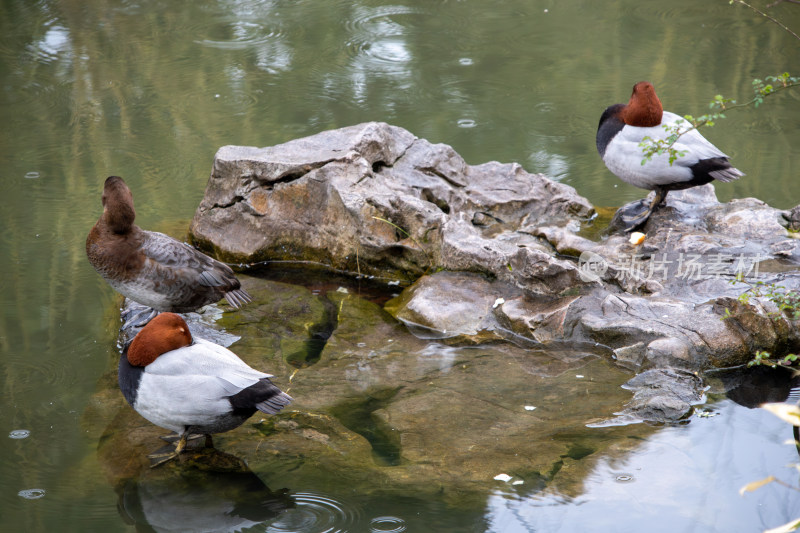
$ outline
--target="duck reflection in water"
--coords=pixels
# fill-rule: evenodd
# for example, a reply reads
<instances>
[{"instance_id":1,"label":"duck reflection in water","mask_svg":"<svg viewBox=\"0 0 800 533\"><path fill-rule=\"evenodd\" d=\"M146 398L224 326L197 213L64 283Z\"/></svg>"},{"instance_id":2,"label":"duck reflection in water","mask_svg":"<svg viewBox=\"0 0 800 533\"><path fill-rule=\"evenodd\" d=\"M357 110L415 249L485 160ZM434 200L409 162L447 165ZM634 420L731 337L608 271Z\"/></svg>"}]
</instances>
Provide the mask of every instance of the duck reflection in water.
<instances>
[{"instance_id":1,"label":"duck reflection in water","mask_svg":"<svg viewBox=\"0 0 800 533\"><path fill-rule=\"evenodd\" d=\"M214 450L203 450L196 462L202 463L202 468L193 468L188 465L181 467L179 473L169 469L145 470L141 476L126 481L118 486L118 511L125 522L136 527L136 531L177 532L229 532L246 530L254 526L272 522L285 511L295 507L295 503L286 490L272 491L237 458ZM220 463L242 465L235 471L214 471Z\"/></svg>"}]
</instances>

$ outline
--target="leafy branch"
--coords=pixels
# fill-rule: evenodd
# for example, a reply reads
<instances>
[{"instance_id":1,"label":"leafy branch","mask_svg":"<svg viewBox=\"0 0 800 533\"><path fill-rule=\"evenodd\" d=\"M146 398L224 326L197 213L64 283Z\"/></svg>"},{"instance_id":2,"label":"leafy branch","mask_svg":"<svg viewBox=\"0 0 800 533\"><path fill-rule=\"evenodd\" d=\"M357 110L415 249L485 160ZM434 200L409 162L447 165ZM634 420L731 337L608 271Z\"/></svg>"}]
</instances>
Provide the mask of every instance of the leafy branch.
<instances>
[{"instance_id":1,"label":"leafy branch","mask_svg":"<svg viewBox=\"0 0 800 533\"><path fill-rule=\"evenodd\" d=\"M748 290L738 296L738 300L745 304L749 303L750 297L766 298L776 304L778 310L768 315L775 320L779 320L784 317L791 321L795 321L800 320L800 293L796 291L777 285L760 281L756 281ZM740 276L733 282L746 283Z\"/></svg>"},{"instance_id":2,"label":"leafy branch","mask_svg":"<svg viewBox=\"0 0 800 533\"><path fill-rule=\"evenodd\" d=\"M724 112L729 110L751 106L757 107L763 102L765 98L786 89L800 85L800 77L793 77L787 72L774 76L767 76L765 80L757 79L752 80L754 94L752 99L743 103L738 103L733 99L717 95L709 105L712 112L696 118L691 115L687 115L671 124L662 126L667 133L667 137L663 139L654 139L648 136L638 143L643 152L643 159L640 164L645 164L657 155L668 154L670 166L678 158L686 155L686 150L679 150L674 147L680 137L703 126L712 127L719 118L726 118Z\"/></svg>"},{"instance_id":3,"label":"leafy branch","mask_svg":"<svg viewBox=\"0 0 800 533\"><path fill-rule=\"evenodd\" d=\"M689 115L671 125L664 125L667 135L665 139L655 140L648 136L638 143L643 152L643 159L640 164L645 164L657 155L668 154L670 166L677 158L685 156L686 151L677 150L674 146L680 137L703 126L713 126L717 119L725 118L724 111L751 105L758 107L766 97L788 88L800 85L800 78L791 76L786 72L776 76L766 76L766 83L759 79L753 80L754 98L747 102L739 104L734 100L717 95L709 105L712 112L696 118ZM800 41L800 36L776 18L743 0L729 0L729 4L740 4L746 7L775 24ZM779 0L767 7L776 5L784 0ZM787 0L791 2L799 3L795 0Z\"/></svg>"},{"instance_id":4,"label":"leafy branch","mask_svg":"<svg viewBox=\"0 0 800 533\"><path fill-rule=\"evenodd\" d=\"M800 292L777 285L760 281L753 283L746 282L740 274L730 283L745 283L749 285L748 289L739 295L737 299L744 304L749 305L751 298L765 298L775 304L778 310L766 314L774 321L779 321L783 319L793 322L800 321ZM774 359L768 351L757 350L747 367L761 365L772 367L783 366L789 366L800 359L800 354L789 354L781 359ZM723 320L731 318L734 316L727 307L723 316Z\"/></svg>"}]
</instances>

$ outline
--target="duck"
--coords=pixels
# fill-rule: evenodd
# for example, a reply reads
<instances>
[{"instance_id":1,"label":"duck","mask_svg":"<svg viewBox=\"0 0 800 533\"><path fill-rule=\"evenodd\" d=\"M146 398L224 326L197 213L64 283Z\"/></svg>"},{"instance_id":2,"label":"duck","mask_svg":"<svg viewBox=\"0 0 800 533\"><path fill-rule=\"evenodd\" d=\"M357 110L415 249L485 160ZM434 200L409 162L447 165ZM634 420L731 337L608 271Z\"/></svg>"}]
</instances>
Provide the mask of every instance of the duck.
<instances>
[{"instance_id":1,"label":"duck","mask_svg":"<svg viewBox=\"0 0 800 533\"><path fill-rule=\"evenodd\" d=\"M744 176L743 172L732 166L727 156L699 133L695 128L679 137L673 148L682 154L670 164L668 153L655 155L643 165L644 154L640 145L646 136L654 140L665 139L670 135L664 128L684 119L676 114L664 110L653 85L645 80L634 84L628 104L615 104L607 107L601 115L596 136L596 147L607 168L624 182L644 189L656 191L653 199L645 211L633 217L623 217L628 233L645 224L653 212L664 202L669 191L680 190L707 184L713 181L730 182Z\"/></svg>"},{"instance_id":2,"label":"duck","mask_svg":"<svg viewBox=\"0 0 800 533\"><path fill-rule=\"evenodd\" d=\"M173 450L150 454L151 466L157 466L178 456L185 450L190 434L205 436L205 446L213 447L212 434L229 431L240 426L257 411L274 416L294 399L271 382L271 375L252 368L228 349L207 340L193 337L185 320L178 314L165 312L157 315L142 328L121 354L118 369L118 383L125 400L139 414L154 425L173 431L179 436Z\"/></svg>"},{"instance_id":3,"label":"duck","mask_svg":"<svg viewBox=\"0 0 800 533\"><path fill-rule=\"evenodd\" d=\"M143 230L136 225L133 195L124 180L118 176L110 176L105 180L102 198L103 212L87 236L85 253L93 267L116 291L148 308L144 320L139 316L132 317L128 322L136 321L138 327L160 312L188 313L225 298L232 307L238 308L253 300L243 288L230 267L177 240L158 232Z\"/></svg>"}]
</instances>

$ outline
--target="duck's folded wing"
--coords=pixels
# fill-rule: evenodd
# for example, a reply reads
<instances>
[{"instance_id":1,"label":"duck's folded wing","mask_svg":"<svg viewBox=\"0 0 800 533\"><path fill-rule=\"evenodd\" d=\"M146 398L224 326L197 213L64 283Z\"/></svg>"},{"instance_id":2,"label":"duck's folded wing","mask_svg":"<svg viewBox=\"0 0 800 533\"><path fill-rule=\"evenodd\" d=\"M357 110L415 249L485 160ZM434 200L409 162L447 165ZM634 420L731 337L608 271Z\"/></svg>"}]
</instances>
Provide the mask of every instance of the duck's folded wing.
<instances>
[{"instance_id":1,"label":"duck's folded wing","mask_svg":"<svg viewBox=\"0 0 800 533\"><path fill-rule=\"evenodd\" d=\"M192 424L201 424L209 414L222 415L232 409L257 409L270 414L276 413L293 400L268 380L271 375L251 368L234 354L225 348L202 339L196 339L194 344L161 355L145 368L142 384L148 389L138 396L153 404L147 407L150 411L160 413L166 420L171 417L190 420Z\"/></svg>"},{"instance_id":2,"label":"duck's folded wing","mask_svg":"<svg viewBox=\"0 0 800 533\"><path fill-rule=\"evenodd\" d=\"M232 352L221 346L202 339L196 339L194 344L163 354L146 367L146 372L152 375L175 376L205 376L213 379L215 385L223 390L226 395L234 394L256 383L261 379L272 377L271 375L252 368Z\"/></svg>"},{"instance_id":3,"label":"duck's folded wing","mask_svg":"<svg viewBox=\"0 0 800 533\"><path fill-rule=\"evenodd\" d=\"M676 164L691 165L696 163L700 160L718 158L725 158L729 157L709 141L696 129L690 129L681 135L673 146L674 149L685 154L676 160ZM681 120L681 130L686 130L692 126L684 119L676 114L665 111L662 120L662 125L674 125L677 121ZM665 129L663 134L660 138L666 139L669 134Z\"/></svg>"},{"instance_id":4,"label":"duck's folded wing","mask_svg":"<svg viewBox=\"0 0 800 533\"><path fill-rule=\"evenodd\" d=\"M208 372L209 366L199 366L183 361L171 361L162 354L157 361L147 366L143 380L148 382L151 386L161 389L164 395L182 403L190 403L194 401L201 403L211 403L229 398L255 385L269 375L254 371L248 372L235 368L218 369L214 372ZM155 364L164 360L172 364Z\"/></svg>"},{"instance_id":5,"label":"duck's folded wing","mask_svg":"<svg viewBox=\"0 0 800 533\"><path fill-rule=\"evenodd\" d=\"M163 427L194 425L203 426L218 417L228 415L231 410L230 400L232 387L229 383L214 376L202 375L176 375L153 374L146 371L140 382L135 408L139 413L152 422Z\"/></svg>"},{"instance_id":6,"label":"duck's folded wing","mask_svg":"<svg viewBox=\"0 0 800 533\"><path fill-rule=\"evenodd\" d=\"M193 277L202 285L214 287L229 287L238 288L239 284L231 268L184 243L178 241L162 233L148 231L144 231L145 237L142 247L143 253L151 260L163 267L181 270L185 273L193 273Z\"/></svg>"}]
</instances>

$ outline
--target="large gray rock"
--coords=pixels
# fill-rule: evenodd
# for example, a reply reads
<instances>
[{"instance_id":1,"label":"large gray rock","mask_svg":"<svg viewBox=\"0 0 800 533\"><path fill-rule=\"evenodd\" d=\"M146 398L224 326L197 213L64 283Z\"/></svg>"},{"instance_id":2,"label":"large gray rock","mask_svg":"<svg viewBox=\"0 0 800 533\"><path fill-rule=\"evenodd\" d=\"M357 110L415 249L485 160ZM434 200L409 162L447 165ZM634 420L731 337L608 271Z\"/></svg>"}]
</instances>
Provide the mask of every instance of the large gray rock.
<instances>
[{"instance_id":1,"label":"large gray rock","mask_svg":"<svg viewBox=\"0 0 800 533\"><path fill-rule=\"evenodd\" d=\"M218 150L205 196L194 217L190 232L196 244L231 262L250 263L265 260L311 261L353 273L413 280L424 273L441 269L479 272L535 290L562 290L580 281L574 262L554 258L550 245L520 228L532 225L562 225L592 216L593 210L588 201L577 195L573 188L524 171L518 164L489 163L470 167L450 146L430 144L402 129L382 123L368 123L323 133L269 148L227 146Z\"/></svg>"},{"instance_id":2,"label":"large gray rock","mask_svg":"<svg viewBox=\"0 0 800 533\"><path fill-rule=\"evenodd\" d=\"M519 165L494 163L470 166L449 146L432 144L402 129L382 123L368 123L323 133L269 148L223 147L217 154L204 199L194 217L190 231L196 244L231 262L252 263L268 260L309 261L356 274L415 282L385 308L419 336L457 345L509 341L521 346L591 346L594 353L607 356L632 371L659 370L637 397L643 379L631 383L635 398L625 412L626 419L677 419L698 396L702 381L684 380L679 402L669 390L670 376L744 364L759 349L780 355L800 349L799 325L757 290L759 282L800 290L800 241L795 236L799 210L779 211L753 198L718 203L712 184L669 194L666 204L648 220L644 242L632 245L614 217L599 240L586 238L601 226L591 205L570 187L524 171ZM746 291L753 295L745 302L737 298ZM619 211L637 210L637 201Z\"/></svg>"}]
</instances>

